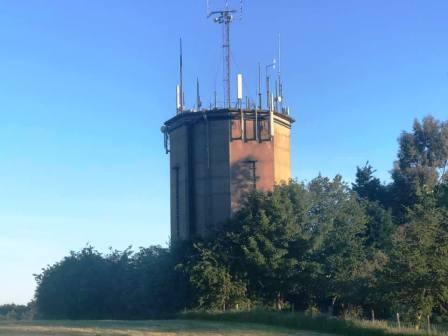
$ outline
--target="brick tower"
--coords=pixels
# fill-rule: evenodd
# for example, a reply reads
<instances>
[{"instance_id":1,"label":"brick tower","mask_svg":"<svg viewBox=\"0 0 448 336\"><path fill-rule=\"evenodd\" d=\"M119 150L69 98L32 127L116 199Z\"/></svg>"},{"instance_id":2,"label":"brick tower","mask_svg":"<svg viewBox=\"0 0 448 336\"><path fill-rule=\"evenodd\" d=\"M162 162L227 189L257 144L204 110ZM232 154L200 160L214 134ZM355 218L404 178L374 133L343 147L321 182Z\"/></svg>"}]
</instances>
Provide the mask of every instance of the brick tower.
<instances>
[{"instance_id":1,"label":"brick tower","mask_svg":"<svg viewBox=\"0 0 448 336\"><path fill-rule=\"evenodd\" d=\"M196 235L205 237L224 224L241 205L247 192L253 189L270 191L276 183L287 182L291 178L290 131L293 120L286 114L268 110L246 109L218 109L182 112L165 122L164 129L170 156L171 239L189 239Z\"/></svg>"},{"instance_id":2,"label":"brick tower","mask_svg":"<svg viewBox=\"0 0 448 336\"><path fill-rule=\"evenodd\" d=\"M289 115L289 109L283 106L282 87L279 70L275 85L275 94L270 92L269 68L274 67L275 63L266 66L266 107L262 108L261 79L261 72L259 67L258 103L253 103L247 98L243 109L242 76L237 75L237 100L232 105L230 93L230 49L229 26L235 11L227 9L211 12L209 16L216 16L214 21L223 25L224 37L223 45L224 57L224 102L222 107L203 109L199 96L199 84L197 88L197 99L195 109L185 109L182 79L182 43L180 57L180 83L177 87L177 114L165 122L162 128L166 151L170 156L171 240L191 239L196 236L206 237L220 228L242 204L246 193L254 189L266 191L272 190L276 183L287 182L291 176L290 133L293 120Z\"/></svg>"}]
</instances>

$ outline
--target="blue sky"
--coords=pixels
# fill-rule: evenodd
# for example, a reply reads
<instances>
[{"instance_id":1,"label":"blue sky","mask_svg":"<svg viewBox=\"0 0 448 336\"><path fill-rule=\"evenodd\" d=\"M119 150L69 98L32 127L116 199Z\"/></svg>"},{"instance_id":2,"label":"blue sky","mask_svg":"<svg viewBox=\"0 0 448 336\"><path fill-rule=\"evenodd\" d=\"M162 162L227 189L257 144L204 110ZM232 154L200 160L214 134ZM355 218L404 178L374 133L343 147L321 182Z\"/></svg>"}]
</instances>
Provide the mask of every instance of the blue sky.
<instances>
[{"instance_id":1,"label":"blue sky","mask_svg":"<svg viewBox=\"0 0 448 336\"><path fill-rule=\"evenodd\" d=\"M118 249L167 243L169 234L169 193L168 158L164 152L160 127L175 111L175 86L178 80L178 38L183 37L187 105L193 106L196 76L200 79L203 102L210 102L215 85L221 93L221 29L205 17L205 0L146 1L92 0L63 1L49 0L2 0L0 4L0 242L0 303L13 302L24 303L32 298L34 287L33 273L89 242L104 252L110 245ZM293 175L301 180L310 180L319 173L330 177L340 172L348 182L353 180L356 166L370 160L382 180L387 180L397 149L396 139L403 129L410 129L413 119L430 114L446 121L448 114L448 2L444 0L367 0L363 1L339 0L245 0L243 19L232 26L232 69L244 74L246 94L255 96L258 61L266 65L276 56L277 34L282 35L282 68L287 102L296 121L292 135Z\"/></svg>"}]
</instances>

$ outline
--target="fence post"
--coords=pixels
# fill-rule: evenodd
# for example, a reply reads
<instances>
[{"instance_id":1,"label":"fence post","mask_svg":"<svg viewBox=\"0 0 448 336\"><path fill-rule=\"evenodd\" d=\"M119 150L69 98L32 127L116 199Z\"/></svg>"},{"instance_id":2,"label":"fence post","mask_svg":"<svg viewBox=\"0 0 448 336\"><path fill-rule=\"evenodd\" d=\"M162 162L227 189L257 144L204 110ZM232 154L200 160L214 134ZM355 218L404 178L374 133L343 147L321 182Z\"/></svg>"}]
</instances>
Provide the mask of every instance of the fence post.
<instances>
[{"instance_id":1,"label":"fence post","mask_svg":"<svg viewBox=\"0 0 448 336\"><path fill-rule=\"evenodd\" d=\"M428 314L427 319L427 326L428 334L432 333L431 332L430 317Z\"/></svg>"},{"instance_id":2,"label":"fence post","mask_svg":"<svg viewBox=\"0 0 448 336\"><path fill-rule=\"evenodd\" d=\"M371 311L372 322L374 323L375 321L375 316L373 308Z\"/></svg>"},{"instance_id":3,"label":"fence post","mask_svg":"<svg viewBox=\"0 0 448 336\"><path fill-rule=\"evenodd\" d=\"M397 311L396 315L398 327L399 330L401 330L400 315Z\"/></svg>"}]
</instances>

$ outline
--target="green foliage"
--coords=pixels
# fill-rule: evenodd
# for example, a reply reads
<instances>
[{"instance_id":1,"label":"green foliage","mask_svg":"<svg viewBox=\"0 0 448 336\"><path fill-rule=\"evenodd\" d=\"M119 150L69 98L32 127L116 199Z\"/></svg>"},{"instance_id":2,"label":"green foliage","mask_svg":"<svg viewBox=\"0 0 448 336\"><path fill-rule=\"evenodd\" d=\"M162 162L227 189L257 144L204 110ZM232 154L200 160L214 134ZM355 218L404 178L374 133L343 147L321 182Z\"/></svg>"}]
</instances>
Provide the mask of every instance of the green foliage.
<instances>
[{"instance_id":1,"label":"green foliage","mask_svg":"<svg viewBox=\"0 0 448 336\"><path fill-rule=\"evenodd\" d=\"M366 226L365 239L366 239L365 243L367 246L386 251L391 248L391 237L394 232L396 227L393 221L391 210L385 210L378 202L362 201L361 203L364 209L367 220Z\"/></svg>"},{"instance_id":2,"label":"green foliage","mask_svg":"<svg viewBox=\"0 0 448 336\"><path fill-rule=\"evenodd\" d=\"M200 244L194 244L196 252L188 262L186 268L186 273L189 275L191 284L196 288L196 304L198 308L216 310L226 310L226 308L234 308L240 305L245 305L246 285L243 281L236 279L231 275L227 265L223 261L219 260L219 254Z\"/></svg>"},{"instance_id":3,"label":"green foliage","mask_svg":"<svg viewBox=\"0 0 448 336\"><path fill-rule=\"evenodd\" d=\"M310 190L316 194L315 204L319 207L314 207L309 219L315 220L318 227L325 227L325 232L322 236L322 243L312 255L312 259L320 265L320 273L317 277L325 291L327 297L332 298L333 304L337 298L345 301L350 297L356 297L359 281L362 274L361 269L366 261L366 256L363 249L363 233L365 229L366 220L362 208L354 195L338 176L332 181L318 177L310 183Z\"/></svg>"},{"instance_id":4,"label":"green foliage","mask_svg":"<svg viewBox=\"0 0 448 336\"><path fill-rule=\"evenodd\" d=\"M448 214L445 210L437 209L430 205L420 205L408 214L409 221L395 234L393 242L394 246L390 254L390 262L386 270L387 285L390 290L390 297L396 308L407 314L410 319L419 324L424 323L427 316L431 314L436 307L440 311L447 312L448 306Z\"/></svg>"},{"instance_id":5,"label":"green foliage","mask_svg":"<svg viewBox=\"0 0 448 336\"><path fill-rule=\"evenodd\" d=\"M174 270L177 261L175 256L167 249L155 246L147 249L141 248L139 252L134 253L129 249L122 251L112 251L104 256L91 246L87 246L79 252L73 252L59 262L42 270L42 274L36 275L37 287L35 295L37 308L41 318L62 319L130 319L156 317L172 314L185 306L185 298L181 295L185 291L186 281L178 274Z\"/></svg>"},{"instance_id":6,"label":"green foliage","mask_svg":"<svg viewBox=\"0 0 448 336\"><path fill-rule=\"evenodd\" d=\"M229 306L228 289L242 281L247 292L246 298L254 303L282 309L287 305L286 301L299 307L306 307L310 305L326 305L330 302L334 306L337 299L340 306L358 300L363 282L370 273L369 261L364 249L366 229L366 218L363 207L356 196L342 180L339 176L332 180L320 176L306 185L294 182L277 186L269 193L254 192L248 195L246 202L226 229L225 233L207 243L207 248L198 248L199 254L192 257L188 263L187 271L190 275L190 281L199 293L198 308L208 307L215 308ZM240 296L246 291L238 291L240 302L244 301Z\"/></svg>"},{"instance_id":7,"label":"green foliage","mask_svg":"<svg viewBox=\"0 0 448 336\"><path fill-rule=\"evenodd\" d=\"M392 177L394 181L393 188L394 205L398 214L404 217L406 208L419 203L426 195L431 194L439 183L446 179L446 170L448 159L448 123L439 121L429 116L424 118L422 122L415 120L412 133L403 132L399 139L400 148L398 154L398 159L392 172Z\"/></svg>"},{"instance_id":8,"label":"green foliage","mask_svg":"<svg viewBox=\"0 0 448 336\"><path fill-rule=\"evenodd\" d=\"M254 191L248 194L240 208L222 230L205 241L179 242L167 248L154 246L134 252L129 249L102 254L89 246L46 268L37 277L36 305L42 317L79 319L130 318L144 318L166 316L185 309L223 310L259 307L279 310L298 309L340 316L344 318L370 316L372 309L378 317L392 318L396 313L419 326L433 313L441 320L448 318L448 176L445 170L448 158L448 125L427 116L422 123L415 121L412 133L403 132L399 140L400 148L390 184L386 185L374 176L375 170L369 164L357 169L356 180L350 187L339 175L331 179L319 176L307 183L292 181L277 186L270 192ZM347 323L338 320L341 330L347 331ZM301 319L301 323L312 323Z\"/></svg>"},{"instance_id":9,"label":"green foliage","mask_svg":"<svg viewBox=\"0 0 448 336\"><path fill-rule=\"evenodd\" d=\"M133 318L163 317L172 315L173 313L185 307L188 303L190 299L188 294L189 290L188 283L181 272L176 271L176 267L181 259L185 249L184 246L173 247L170 249L153 246L148 248L142 248L131 257L130 264L133 271L132 282L127 282L127 287L124 293L125 297L128 302L129 316Z\"/></svg>"},{"instance_id":10,"label":"green foliage","mask_svg":"<svg viewBox=\"0 0 448 336\"><path fill-rule=\"evenodd\" d=\"M295 222L299 208L294 209L293 205L288 197L288 191L284 188L280 187L275 189L273 193L266 194L255 192L248 196L247 202L236 216L224 239L232 247L227 252L231 257L233 270L247 281L252 300L261 300L267 304L283 305L285 293L291 287L292 271L297 264L297 260L289 251L289 244L295 240L298 234L298 228ZM296 189L290 192L296 196L300 187L295 185Z\"/></svg>"},{"instance_id":11,"label":"green foliage","mask_svg":"<svg viewBox=\"0 0 448 336\"><path fill-rule=\"evenodd\" d=\"M352 190L357 193L360 198L370 201L374 202L378 202L383 205L388 202L388 190L387 186L383 185L379 179L374 176L375 171L368 161L363 167L357 167L356 177L356 181L352 185Z\"/></svg>"},{"instance_id":12,"label":"green foliage","mask_svg":"<svg viewBox=\"0 0 448 336\"><path fill-rule=\"evenodd\" d=\"M437 206L446 209L448 209L448 177L446 177L437 187L435 191Z\"/></svg>"},{"instance_id":13,"label":"green foliage","mask_svg":"<svg viewBox=\"0 0 448 336\"><path fill-rule=\"evenodd\" d=\"M110 301L116 299L115 292L111 292L113 286L117 284L113 270L121 266L119 257L116 251L111 258L105 258L92 247L88 246L79 252L73 252L58 263L43 270L42 274L36 276L38 287L36 294L36 300L39 310L43 317L50 316L53 318L79 318L90 319L101 318L107 316L108 310L113 308L122 303L115 301L113 306ZM109 301L109 305L102 304L105 300ZM125 252L122 257L126 259L127 253Z\"/></svg>"},{"instance_id":14,"label":"green foliage","mask_svg":"<svg viewBox=\"0 0 448 336\"><path fill-rule=\"evenodd\" d=\"M34 304L35 303L31 302L27 305L23 305L9 304L0 305L0 320L15 320L13 321L22 320L29 320L33 318L35 313Z\"/></svg>"}]
</instances>

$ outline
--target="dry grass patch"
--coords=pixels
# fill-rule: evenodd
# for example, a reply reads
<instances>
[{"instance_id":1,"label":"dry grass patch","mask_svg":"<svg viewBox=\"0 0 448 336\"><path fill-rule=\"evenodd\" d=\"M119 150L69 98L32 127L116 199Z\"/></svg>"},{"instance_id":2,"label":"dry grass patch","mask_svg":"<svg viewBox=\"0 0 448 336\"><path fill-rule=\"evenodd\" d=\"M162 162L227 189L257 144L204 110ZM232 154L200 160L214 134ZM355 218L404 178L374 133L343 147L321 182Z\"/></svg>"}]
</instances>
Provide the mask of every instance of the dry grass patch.
<instances>
[{"instance_id":1,"label":"dry grass patch","mask_svg":"<svg viewBox=\"0 0 448 336\"><path fill-rule=\"evenodd\" d=\"M0 336L101 336L222 336L226 335L235 336L284 336L288 335L305 336L325 336L324 334L312 332L293 331L289 329L247 323L217 322L173 320L167 320L163 321L56 321L7 322L0 322Z\"/></svg>"}]
</instances>

